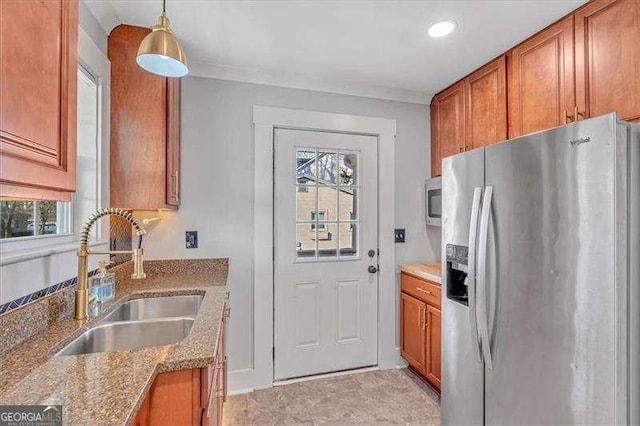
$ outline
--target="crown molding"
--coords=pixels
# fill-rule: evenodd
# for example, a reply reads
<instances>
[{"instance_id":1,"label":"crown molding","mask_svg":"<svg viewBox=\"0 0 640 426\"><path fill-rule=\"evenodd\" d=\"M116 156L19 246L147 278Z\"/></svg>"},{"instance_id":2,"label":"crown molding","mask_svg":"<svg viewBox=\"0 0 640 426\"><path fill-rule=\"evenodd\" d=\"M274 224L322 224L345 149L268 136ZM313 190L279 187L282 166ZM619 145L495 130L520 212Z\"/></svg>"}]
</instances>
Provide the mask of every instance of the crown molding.
<instances>
[{"instance_id":1,"label":"crown molding","mask_svg":"<svg viewBox=\"0 0 640 426\"><path fill-rule=\"evenodd\" d=\"M199 77L265 85L347 95L420 104L428 105L432 96L429 93L404 89L351 82L332 81L298 73L284 72L270 72L198 61L189 61L189 75Z\"/></svg>"}]
</instances>

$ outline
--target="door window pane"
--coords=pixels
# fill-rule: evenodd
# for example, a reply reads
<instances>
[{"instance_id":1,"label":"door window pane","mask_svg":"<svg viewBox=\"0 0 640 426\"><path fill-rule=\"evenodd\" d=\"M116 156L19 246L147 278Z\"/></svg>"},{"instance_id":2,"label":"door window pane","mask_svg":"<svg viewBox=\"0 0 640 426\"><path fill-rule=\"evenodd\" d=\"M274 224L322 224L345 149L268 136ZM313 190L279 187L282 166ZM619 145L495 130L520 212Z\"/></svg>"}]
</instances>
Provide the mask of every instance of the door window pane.
<instances>
[{"instance_id":1,"label":"door window pane","mask_svg":"<svg viewBox=\"0 0 640 426\"><path fill-rule=\"evenodd\" d=\"M316 157L316 151L307 149L298 149L296 152L296 165L297 169L296 174L298 184L302 184L315 183L316 167L315 161Z\"/></svg>"},{"instance_id":2,"label":"door window pane","mask_svg":"<svg viewBox=\"0 0 640 426\"><path fill-rule=\"evenodd\" d=\"M315 220L310 218L311 212L317 211L317 187L314 185L298 185L296 192L296 215L297 221L304 221Z\"/></svg>"},{"instance_id":3,"label":"door window pane","mask_svg":"<svg viewBox=\"0 0 640 426\"><path fill-rule=\"evenodd\" d=\"M354 223L340 223L339 228L339 241L340 257L353 257L358 256L358 236L357 232L358 228L358 224Z\"/></svg>"},{"instance_id":4,"label":"door window pane","mask_svg":"<svg viewBox=\"0 0 640 426\"><path fill-rule=\"evenodd\" d=\"M318 223L318 257L323 258L337 257L337 250L338 246L337 242L338 238L337 231L337 223Z\"/></svg>"},{"instance_id":5,"label":"door window pane","mask_svg":"<svg viewBox=\"0 0 640 426\"><path fill-rule=\"evenodd\" d=\"M324 184L337 185L337 158L336 153L322 151L318 151L317 164L317 170L318 184Z\"/></svg>"},{"instance_id":6,"label":"door window pane","mask_svg":"<svg viewBox=\"0 0 640 426\"><path fill-rule=\"evenodd\" d=\"M354 152L343 152L339 154L339 169L340 185L347 186L358 185L358 154Z\"/></svg>"},{"instance_id":7,"label":"door window pane","mask_svg":"<svg viewBox=\"0 0 640 426\"><path fill-rule=\"evenodd\" d=\"M339 193L339 210L340 214L339 221L351 221L358 220L358 214L357 210L358 204L358 193L359 189L351 187L341 187Z\"/></svg>"},{"instance_id":8,"label":"door window pane","mask_svg":"<svg viewBox=\"0 0 640 426\"><path fill-rule=\"evenodd\" d=\"M337 186L328 186L322 185L318 187L318 212L324 212L325 218L321 220L335 221L337 220L338 210L337 200L338 188Z\"/></svg>"},{"instance_id":9,"label":"door window pane","mask_svg":"<svg viewBox=\"0 0 640 426\"><path fill-rule=\"evenodd\" d=\"M311 227L311 223L300 223L296 225L296 257L299 259L303 259L312 260L316 258L317 230Z\"/></svg>"}]
</instances>

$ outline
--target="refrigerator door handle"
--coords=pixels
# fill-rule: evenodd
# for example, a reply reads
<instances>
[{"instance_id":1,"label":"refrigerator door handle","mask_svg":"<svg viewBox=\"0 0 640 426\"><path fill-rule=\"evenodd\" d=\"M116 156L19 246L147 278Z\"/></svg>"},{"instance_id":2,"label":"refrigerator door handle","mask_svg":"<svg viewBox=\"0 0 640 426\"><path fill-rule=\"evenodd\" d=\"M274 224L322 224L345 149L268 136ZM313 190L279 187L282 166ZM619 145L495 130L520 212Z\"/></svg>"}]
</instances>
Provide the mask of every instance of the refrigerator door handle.
<instances>
[{"instance_id":1,"label":"refrigerator door handle","mask_svg":"<svg viewBox=\"0 0 640 426\"><path fill-rule=\"evenodd\" d=\"M493 192L493 186L487 186L485 188L480 221L480 226L478 247L477 286L477 301L476 306L481 342L482 353L485 361L485 366L491 370L493 369L493 365L489 337L488 327L486 277L488 232Z\"/></svg>"},{"instance_id":2,"label":"refrigerator door handle","mask_svg":"<svg viewBox=\"0 0 640 426\"><path fill-rule=\"evenodd\" d=\"M478 220L480 210L480 206L482 194L482 187L476 187L474 190L471 213L468 249L468 269L467 282L469 317L473 350L476 361L482 363L480 338L478 333L476 303L476 260L477 242Z\"/></svg>"}]
</instances>

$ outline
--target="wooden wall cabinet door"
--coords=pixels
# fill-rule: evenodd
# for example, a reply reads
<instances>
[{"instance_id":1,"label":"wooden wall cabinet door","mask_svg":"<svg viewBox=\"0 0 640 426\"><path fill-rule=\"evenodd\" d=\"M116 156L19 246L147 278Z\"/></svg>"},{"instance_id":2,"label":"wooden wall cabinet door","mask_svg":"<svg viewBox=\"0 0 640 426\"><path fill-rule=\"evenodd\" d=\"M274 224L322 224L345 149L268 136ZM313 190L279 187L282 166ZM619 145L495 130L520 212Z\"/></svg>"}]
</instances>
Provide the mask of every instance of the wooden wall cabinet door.
<instances>
[{"instance_id":1,"label":"wooden wall cabinet door","mask_svg":"<svg viewBox=\"0 0 640 426\"><path fill-rule=\"evenodd\" d=\"M180 203L179 196L180 104L180 80L169 79L147 72L137 65L136 56L139 45L151 29L127 25L121 25L113 29L108 39L108 56L111 62L111 95L110 202L113 207L138 210L166 208L176 209Z\"/></svg>"},{"instance_id":2,"label":"wooden wall cabinet door","mask_svg":"<svg viewBox=\"0 0 640 426\"><path fill-rule=\"evenodd\" d=\"M404 293L401 293L401 356L414 368L421 373L424 374L426 370L426 351L425 353L426 340L425 325L426 307L425 303L415 298Z\"/></svg>"},{"instance_id":3,"label":"wooden wall cabinet door","mask_svg":"<svg viewBox=\"0 0 640 426\"><path fill-rule=\"evenodd\" d=\"M442 159L463 151L465 147L465 86L464 81L460 81L434 97L431 104L432 146L432 176L437 176L441 175L441 163Z\"/></svg>"},{"instance_id":4,"label":"wooden wall cabinet door","mask_svg":"<svg viewBox=\"0 0 640 426\"><path fill-rule=\"evenodd\" d=\"M486 65L465 78L466 104L466 150L470 150L507 139L507 82L506 75L507 71L506 56L502 56Z\"/></svg>"},{"instance_id":5,"label":"wooden wall cabinet door","mask_svg":"<svg viewBox=\"0 0 640 426\"><path fill-rule=\"evenodd\" d=\"M640 0L597 0L590 2L575 13L576 88L578 109L587 117L593 117L614 111L618 112L620 119L630 121L640 120Z\"/></svg>"},{"instance_id":6,"label":"wooden wall cabinet door","mask_svg":"<svg viewBox=\"0 0 640 426\"><path fill-rule=\"evenodd\" d=\"M510 70L509 75L509 138L515 137L533 132L550 128L564 124L565 120L573 121L575 102L574 61L574 17L569 16L526 41L511 50L508 60Z\"/></svg>"},{"instance_id":7,"label":"wooden wall cabinet door","mask_svg":"<svg viewBox=\"0 0 640 426\"><path fill-rule=\"evenodd\" d=\"M0 1L0 197L11 197L41 199L70 200L71 194L75 191L78 44L78 0L51 0L47 1Z\"/></svg>"},{"instance_id":8,"label":"wooden wall cabinet door","mask_svg":"<svg viewBox=\"0 0 640 426\"><path fill-rule=\"evenodd\" d=\"M432 305L426 305L426 359L425 374L427 379L439 390L441 389L441 311Z\"/></svg>"}]
</instances>

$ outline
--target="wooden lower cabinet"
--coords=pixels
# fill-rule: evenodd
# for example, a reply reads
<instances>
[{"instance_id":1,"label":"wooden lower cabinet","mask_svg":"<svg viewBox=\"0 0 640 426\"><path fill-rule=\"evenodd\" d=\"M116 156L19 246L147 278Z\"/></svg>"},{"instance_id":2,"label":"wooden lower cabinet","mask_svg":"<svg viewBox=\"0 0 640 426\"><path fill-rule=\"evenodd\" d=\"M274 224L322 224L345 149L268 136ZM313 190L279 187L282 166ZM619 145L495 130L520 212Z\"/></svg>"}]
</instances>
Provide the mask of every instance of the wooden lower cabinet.
<instances>
[{"instance_id":1,"label":"wooden lower cabinet","mask_svg":"<svg viewBox=\"0 0 640 426\"><path fill-rule=\"evenodd\" d=\"M440 294L439 285L418 278L408 274L401 273L401 316L400 320L401 328L401 356L407 361L411 368L419 374L436 389L440 392L441 384L441 327Z\"/></svg>"},{"instance_id":2,"label":"wooden lower cabinet","mask_svg":"<svg viewBox=\"0 0 640 426\"><path fill-rule=\"evenodd\" d=\"M426 308L425 332L426 336L426 362L425 373L427 380L435 386L439 390L441 387L441 310L431 305L427 305Z\"/></svg>"},{"instance_id":3,"label":"wooden lower cabinet","mask_svg":"<svg viewBox=\"0 0 640 426\"><path fill-rule=\"evenodd\" d=\"M401 355L412 367L421 372L426 371L426 353L425 349L426 337L424 326L424 320L426 307L425 303L405 293L401 293Z\"/></svg>"},{"instance_id":4,"label":"wooden lower cabinet","mask_svg":"<svg viewBox=\"0 0 640 426\"><path fill-rule=\"evenodd\" d=\"M158 374L139 409L133 422L134 426L163 426L167 425L178 426L217 426L222 424L223 405L226 399L227 387L226 381L227 371L227 358L225 354L225 318L223 318L218 339L216 357L213 365L206 368L201 368L168 372Z\"/></svg>"}]
</instances>

